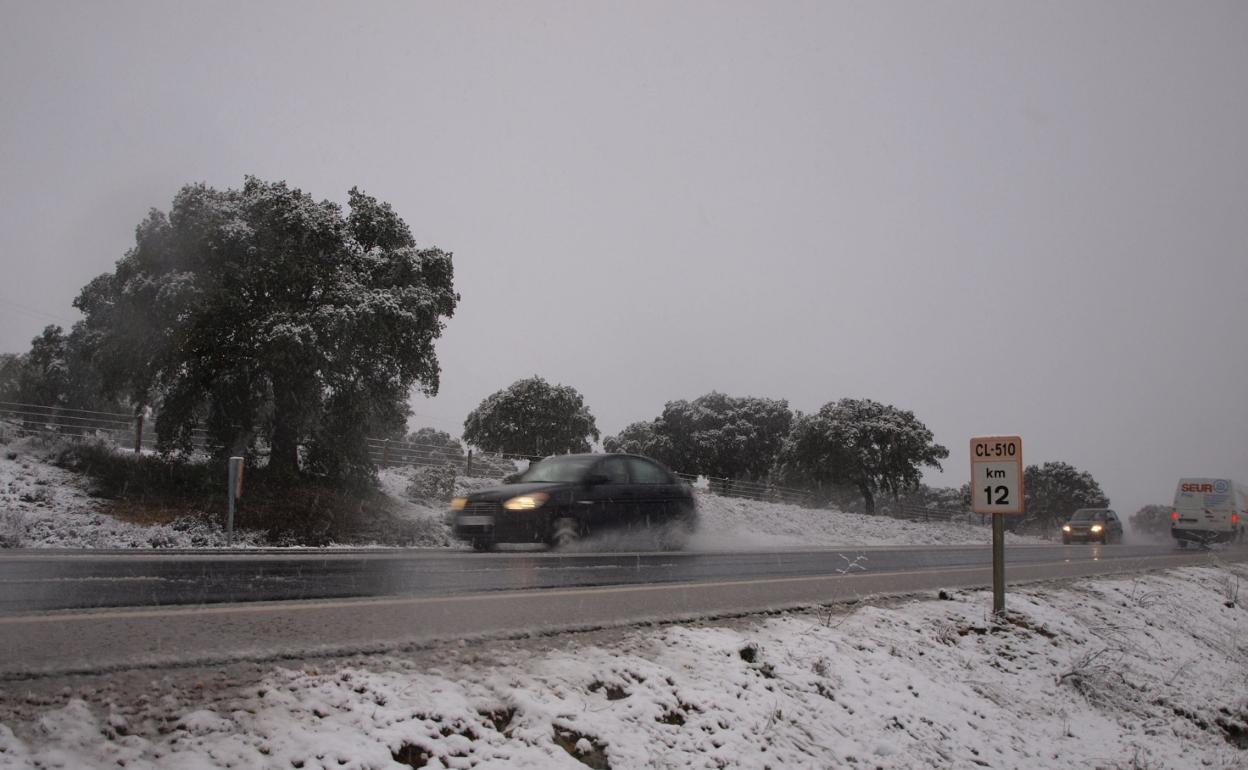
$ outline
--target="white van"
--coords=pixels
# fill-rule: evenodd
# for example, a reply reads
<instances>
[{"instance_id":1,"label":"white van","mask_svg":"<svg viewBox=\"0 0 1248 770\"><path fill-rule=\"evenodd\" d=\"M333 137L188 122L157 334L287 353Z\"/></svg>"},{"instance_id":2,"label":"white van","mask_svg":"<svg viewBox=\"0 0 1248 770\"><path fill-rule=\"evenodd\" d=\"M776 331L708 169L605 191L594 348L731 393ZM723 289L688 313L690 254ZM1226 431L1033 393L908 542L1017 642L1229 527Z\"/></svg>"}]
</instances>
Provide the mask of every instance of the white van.
<instances>
[{"instance_id":1,"label":"white van","mask_svg":"<svg viewBox=\"0 0 1248 770\"><path fill-rule=\"evenodd\" d=\"M1188 542L1203 544L1218 542L1244 542L1245 528L1248 524L1248 486L1226 479L1196 478L1184 478L1179 481L1175 496L1174 508L1171 514L1171 532L1180 547L1186 547Z\"/></svg>"}]
</instances>

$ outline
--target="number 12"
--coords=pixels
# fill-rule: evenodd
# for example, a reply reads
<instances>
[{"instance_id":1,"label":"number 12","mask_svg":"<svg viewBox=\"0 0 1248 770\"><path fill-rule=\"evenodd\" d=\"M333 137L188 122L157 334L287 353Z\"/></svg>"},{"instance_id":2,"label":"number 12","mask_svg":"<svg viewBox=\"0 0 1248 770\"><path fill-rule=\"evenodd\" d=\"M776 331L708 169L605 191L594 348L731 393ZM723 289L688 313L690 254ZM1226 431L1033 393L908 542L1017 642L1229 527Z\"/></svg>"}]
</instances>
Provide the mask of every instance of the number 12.
<instances>
[{"instance_id":1,"label":"number 12","mask_svg":"<svg viewBox=\"0 0 1248 770\"><path fill-rule=\"evenodd\" d=\"M989 486L984 487L988 505L1008 505L1008 487L1003 485L999 485L995 487ZM993 494L994 490L998 496L994 502L993 498Z\"/></svg>"}]
</instances>

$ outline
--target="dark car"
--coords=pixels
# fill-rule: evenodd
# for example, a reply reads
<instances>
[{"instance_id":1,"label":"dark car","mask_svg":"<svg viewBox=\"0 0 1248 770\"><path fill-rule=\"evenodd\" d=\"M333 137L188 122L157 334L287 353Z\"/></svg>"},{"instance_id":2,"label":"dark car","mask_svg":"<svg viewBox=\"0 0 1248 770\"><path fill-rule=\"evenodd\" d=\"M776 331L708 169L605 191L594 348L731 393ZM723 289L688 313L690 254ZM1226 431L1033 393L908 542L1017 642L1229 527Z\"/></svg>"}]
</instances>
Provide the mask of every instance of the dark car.
<instances>
[{"instance_id":1,"label":"dark car","mask_svg":"<svg viewBox=\"0 0 1248 770\"><path fill-rule=\"evenodd\" d=\"M1122 541L1123 527L1115 512L1110 509L1081 509L1076 511L1062 528L1062 543L1067 544L1074 542L1099 542L1105 544Z\"/></svg>"},{"instance_id":2,"label":"dark car","mask_svg":"<svg viewBox=\"0 0 1248 770\"><path fill-rule=\"evenodd\" d=\"M532 465L512 482L452 500L453 536L471 544L476 550L489 550L499 543L545 543L552 546L566 546L587 535L618 529L648 528L660 533L662 547L678 547L696 524L696 507L692 488L659 463L646 457L620 454L578 454L549 457Z\"/></svg>"}]
</instances>

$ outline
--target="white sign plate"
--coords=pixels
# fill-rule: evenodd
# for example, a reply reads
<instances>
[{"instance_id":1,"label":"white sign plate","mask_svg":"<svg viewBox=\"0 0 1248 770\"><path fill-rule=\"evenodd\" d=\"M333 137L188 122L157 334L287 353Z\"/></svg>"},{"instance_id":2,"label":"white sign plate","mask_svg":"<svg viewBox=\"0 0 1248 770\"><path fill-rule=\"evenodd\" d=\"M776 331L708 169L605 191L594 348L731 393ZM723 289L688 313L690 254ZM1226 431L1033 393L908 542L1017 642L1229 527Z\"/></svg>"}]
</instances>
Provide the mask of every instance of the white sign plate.
<instances>
[{"instance_id":1,"label":"white sign plate","mask_svg":"<svg viewBox=\"0 0 1248 770\"><path fill-rule=\"evenodd\" d=\"M972 511L978 513L1023 514L1023 455L1021 438L1017 436L990 436L971 438L970 445Z\"/></svg>"}]
</instances>

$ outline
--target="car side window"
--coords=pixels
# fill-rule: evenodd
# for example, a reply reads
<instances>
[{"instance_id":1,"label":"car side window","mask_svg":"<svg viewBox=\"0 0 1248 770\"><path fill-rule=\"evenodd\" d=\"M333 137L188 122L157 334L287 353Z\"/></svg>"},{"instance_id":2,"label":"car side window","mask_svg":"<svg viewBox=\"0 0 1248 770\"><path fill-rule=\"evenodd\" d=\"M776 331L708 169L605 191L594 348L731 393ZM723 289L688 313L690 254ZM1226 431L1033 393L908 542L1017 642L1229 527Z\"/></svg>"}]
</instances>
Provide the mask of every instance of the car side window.
<instances>
[{"instance_id":1,"label":"car side window","mask_svg":"<svg viewBox=\"0 0 1248 770\"><path fill-rule=\"evenodd\" d=\"M627 465L624 458L609 458L600 463L594 472L606 476L609 483L616 484L625 484L629 483L629 473Z\"/></svg>"},{"instance_id":2,"label":"car side window","mask_svg":"<svg viewBox=\"0 0 1248 770\"><path fill-rule=\"evenodd\" d=\"M663 469L651 462L638 458L628 458L633 482L640 484L662 484L671 483L668 475Z\"/></svg>"}]
</instances>

